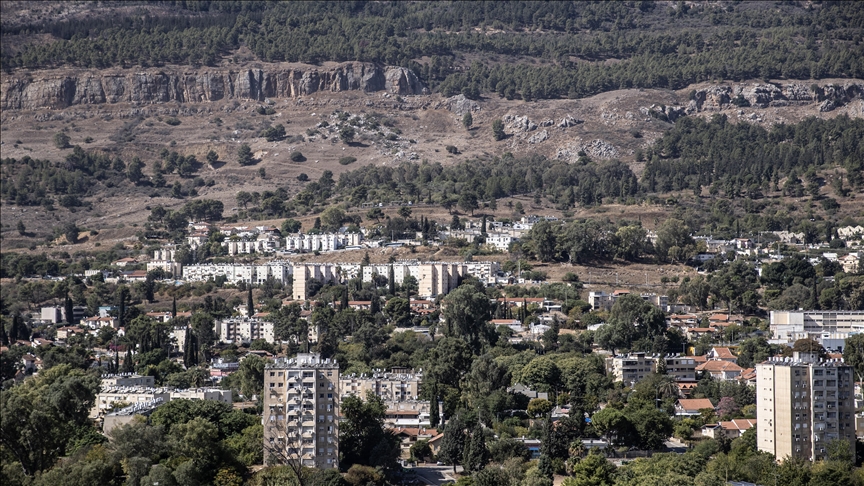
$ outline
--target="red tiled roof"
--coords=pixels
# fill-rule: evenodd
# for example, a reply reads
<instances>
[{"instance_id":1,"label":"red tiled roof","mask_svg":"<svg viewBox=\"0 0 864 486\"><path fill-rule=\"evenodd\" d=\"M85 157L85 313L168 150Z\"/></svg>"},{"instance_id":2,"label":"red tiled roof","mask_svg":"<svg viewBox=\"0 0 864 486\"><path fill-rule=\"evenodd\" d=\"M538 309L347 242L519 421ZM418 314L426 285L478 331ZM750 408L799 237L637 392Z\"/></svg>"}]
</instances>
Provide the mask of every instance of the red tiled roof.
<instances>
[{"instance_id":1,"label":"red tiled roof","mask_svg":"<svg viewBox=\"0 0 864 486\"><path fill-rule=\"evenodd\" d=\"M713 409L715 408L709 399L703 399L679 399L678 404L680 408L686 411L696 411L704 409Z\"/></svg>"},{"instance_id":2,"label":"red tiled roof","mask_svg":"<svg viewBox=\"0 0 864 486\"><path fill-rule=\"evenodd\" d=\"M744 369L732 362L716 360L710 360L697 366L695 371L720 372L735 372L739 373Z\"/></svg>"},{"instance_id":3,"label":"red tiled roof","mask_svg":"<svg viewBox=\"0 0 864 486\"><path fill-rule=\"evenodd\" d=\"M756 426L757 420L755 419L734 419L730 421L720 421L719 426L725 430L731 430L744 431Z\"/></svg>"},{"instance_id":4,"label":"red tiled roof","mask_svg":"<svg viewBox=\"0 0 864 486\"><path fill-rule=\"evenodd\" d=\"M737 359L737 357L731 352L730 348L726 347L715 347L713 349L716 359Z\"/></svg>"}]
</instances>

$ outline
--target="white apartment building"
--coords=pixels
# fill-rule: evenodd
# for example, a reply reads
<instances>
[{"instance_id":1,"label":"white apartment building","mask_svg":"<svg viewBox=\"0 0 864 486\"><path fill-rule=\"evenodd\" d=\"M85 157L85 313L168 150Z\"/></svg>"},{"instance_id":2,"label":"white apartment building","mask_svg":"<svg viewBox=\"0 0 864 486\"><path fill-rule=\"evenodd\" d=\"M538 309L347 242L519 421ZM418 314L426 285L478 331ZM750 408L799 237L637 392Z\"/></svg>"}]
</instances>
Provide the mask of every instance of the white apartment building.
<instances>
[{"instance_id":1,"label":"white apartment building","mask_svg":"<svg viewBox=\"0 0 864 486\"><path fill-rule=\"evenodd\" d=\"M270 343L275 343L274 327L272 322L254 317L233 317L218 321L216 325L218 335L221 343L247 344L258 339L262 339Z\"/></svg>"},{"instance_id":2,"label":"white apartment building","mask_svg":"<svg viewBox=\"0 0 864 486\"><path fill-rule=\"evenodd\" d=\"M505 252L509 250L511 243L519 240L519 238L507 233L501 233L498 232L494 233L488 233L486 239L486 244L500 251Z\"/></svg>"},{"instance_id":3,"label":"white apartment building","mask_svg":"<svg viewBox=\"0 0 864 486\"><path fill-rule=\"evenodd\" d=\"M312 251L331 251L343 248L349 246L359 246L363 240L362 234L358 233L335 233L309 234L299 233L288 235L285 239L285 249L288 251L307 252Z\"/></svg>"},{"instance_id":4,"label":"white apartment building","mask_svg":"<svg viewBox=\"0 0 864 486\"><path fill-rule=\"evenodd\" d=\"M301 354L291 359L281 358L265 366L264 407L263 413L265 462L282 463L288 458L300 460L303 466L317 468L338 468L338 428L340 413L339 384L339 367L335 360L323 359L317 354Z\"/></svg>"},{"instance_id":5,"label":"white apartment building","mask_svg":"<svg viewBox=\"0 0 864 486\"><path fill-rule=\"evenodd\" d=\"M182 264L168 260L149 261L146 265L147 272L157 269L161 269L167 277L181 278L182 274Z\"/></svg>"},{"instance_id":6,"label":"white apartment building","mask_svg":"<svg viewBox=\"0 0 864 486\"><path fill-rule=\"evenodd\" d=\"M226 390L203 388L184 390L180 390L168 387L155 388L150 385L111 385L109 380L103 382L101 390L89 415L91 419L99 418L115 408L136 404L150 402L157 399L167 402L173 399L214 400L229 404L233 402L231 391Z\"/></svg>"},{"instance_id":7,"label":"white apartment building","mask_svg":"<svg viewBox=\"0 0 864 486\"><path fill-rule=\"evenodd\" d=\"M779 341L792 342L799 339L812 338L822 341L823 336L836 338L839 334L847 336L864 332L864 311L827 311L812 310L808 311L770 311L770 329L773 334L773 339Z\"/></svg>"},{"instance_id":8,"label":"white apartment building","mask_svg":"<svg viewBox=\"0 0 864 486\"><path fill-rule=\"evenodd\" d=\"M620 381L626 384L636 383L652 373L656 371L656 361L652 356L648 356L644 353L634 353L629 355L612 357L606 358L606 372L613 377L615 381Z\"/></svg>"},{"instance_id":9,"label":"white apartment building","mask_svg":"<svg viewBox=\"0 0 864 486\"><path fill-rule=\"evenodd\" d=\"M820 361L817 355L795 352L792 358L773 358L756 366L756 380L758 428L757 438L759 450L774 454L777 459L797 458L815 461L826 458L828 443L835 440L847 441L853 452L855 445L855 430L854 379L851 367L838 360Z\"/></svg>"},{"instance_id":10,"label":"white apartment building","mask_svg":"<svg viewBox=\"0 0 864 486\"><path fill-rule=\"evenodd\" d=\"M255 282L255 265L226 264L199 264L197 265L187 265L183 267L183 279L189 281L206 281L221 276L225 276L228 283L236 284L240 282L251 283Z\"/></svg>"}]
</instances>

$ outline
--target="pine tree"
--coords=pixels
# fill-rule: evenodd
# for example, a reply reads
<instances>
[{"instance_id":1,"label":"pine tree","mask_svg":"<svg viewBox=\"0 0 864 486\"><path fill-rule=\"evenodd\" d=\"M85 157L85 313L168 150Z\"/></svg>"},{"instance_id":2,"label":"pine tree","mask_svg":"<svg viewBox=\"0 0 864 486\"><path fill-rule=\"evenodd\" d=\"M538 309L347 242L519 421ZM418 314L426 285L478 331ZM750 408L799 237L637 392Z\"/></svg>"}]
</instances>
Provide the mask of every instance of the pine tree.
<instances>
[{"instance_id":1,"label":"pine tree","mask_svg":"<svg viewBox=\"0 0 864 486\"><path fill-rule=\"evenodd\" d=\"M478 472L484 469L488 463L490 454L486 446L482 425L478 422L473 428L464 450L463 464L465 471Z\"/></svg>"},{"instance_id":2,"label":"pine tree","mask_svg":"<svg viewBox=\"0 0 864 486\"><path fill-rule=\"evenodd\" d=\"M248 317L252 317L254 314L254 309L252 292L252 288L251 283L248 287L247 304L247 313Z\"/></svg>"}]
</instances>

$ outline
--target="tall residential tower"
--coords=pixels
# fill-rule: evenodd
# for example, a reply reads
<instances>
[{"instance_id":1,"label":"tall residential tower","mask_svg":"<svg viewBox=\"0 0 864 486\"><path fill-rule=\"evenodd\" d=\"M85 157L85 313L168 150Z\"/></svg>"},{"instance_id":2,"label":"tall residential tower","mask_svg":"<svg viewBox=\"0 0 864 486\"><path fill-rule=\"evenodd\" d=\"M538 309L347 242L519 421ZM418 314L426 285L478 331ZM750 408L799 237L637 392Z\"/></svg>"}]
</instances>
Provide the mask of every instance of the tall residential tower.
<instances>
[{"instance_id":1,"label":"tall residential tower","mask_svg":"<svg viewBox=\"0 0 864 486\"><path fill-rule=\"evenodd\" d=\"M334 468L338 466L339 379L339 367L335 360L323 359L317 354L298 354L296 358L281 358L265 367L265 381L263 418L264 422L264 446L266 463L284 463L293 460L306 467L321 468Z\"/></svg>"}]
</instances>

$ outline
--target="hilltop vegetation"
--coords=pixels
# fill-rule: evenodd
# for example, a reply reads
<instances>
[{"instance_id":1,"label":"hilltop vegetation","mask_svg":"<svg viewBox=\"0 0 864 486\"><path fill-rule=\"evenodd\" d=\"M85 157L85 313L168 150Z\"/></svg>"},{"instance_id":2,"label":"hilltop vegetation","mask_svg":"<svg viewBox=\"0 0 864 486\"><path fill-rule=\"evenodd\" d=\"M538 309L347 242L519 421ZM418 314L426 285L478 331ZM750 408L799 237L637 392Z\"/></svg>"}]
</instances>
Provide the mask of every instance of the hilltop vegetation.
<instances>
[{"instance_id":1,"label":"hilltop vegetation","mask_svg":"<svg viewBox=\"0 0 864 486\"><path fill-rule=\"evenodd\" d=\"M30 33L50 34L51 41L3 51L3 69L61 66L102 67L160 66L164 64L217 65L245 45L262 61L273 62L367 61L412 68L426 84L447 96L461 92L473 98L488 91L510 99L576 98L610 90L634 87L679 89L693 83L715 79L864 77L864 54L859 27L864 21L864 9L860 2L721 2L693 5L681 1L669 8L650 2L486 2L480 7L472 2L154 2L163 9L155 15L122 15L5 26L3 42L17 44Z\"/></svg>"}]
</instances>

